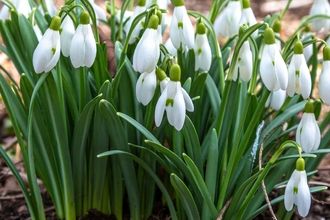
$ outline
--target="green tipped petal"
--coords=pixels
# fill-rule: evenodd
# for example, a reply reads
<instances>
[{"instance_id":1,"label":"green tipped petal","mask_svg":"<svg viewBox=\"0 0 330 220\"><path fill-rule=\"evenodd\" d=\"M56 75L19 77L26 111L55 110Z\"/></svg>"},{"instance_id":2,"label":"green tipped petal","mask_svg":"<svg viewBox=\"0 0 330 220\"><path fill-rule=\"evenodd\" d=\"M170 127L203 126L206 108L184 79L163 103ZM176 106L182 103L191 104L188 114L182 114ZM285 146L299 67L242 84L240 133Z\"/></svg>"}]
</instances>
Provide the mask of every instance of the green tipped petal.
<instances>
[{"instance_id":1,"label":"green tipped petal","mask_svg":"<svg viewBox=\"0 0 330 220\"><path fill-rule=\"evenodd\" d=\"M269 45L274 44L275 44L275 38L273 29L268 27L268 28L265 29L264 33L264 37L265 43Z\"/></svg>"},{"instance_id":2,"label":"green tipped petal","mask_svg":"<svg viewBox=\"0 0 330 220\"><path fill-rule=\"evenodd\" d=\"M181 69L179 65L177 64L173 64L170 70L170 80L176 82L180 81L181 75Z\"/></svg>"},{"instance_id":3,"label":"green tipped petal","mask_svg":"<svg viewBox=\"0 0 330 220\"><path fill-rule=\"evenodd\" d=\"M198 24L197 29L197 33L201 35L206 33L206 28L204 24L204 22L203 24L202 22Z\"/></svg>"},{"instance_id":4,"label":"green tipped petal","mask_svg":"<svg viewBox=\"0 0 330 220\"><path fill-rule=\"evenodd\" d=\"M312 102L310 101L308 101L305 106L304 112L307 113L314 113L314 106Z\"/></svg>"},{"instance_id":5,"label":"green tipped petal","mask_svg":"<svg viewBox=\"0 0 330 220\"><path fill-rule=\"evenodd\" d=\"M326 61L330 60L330 47L329 46L325 46L323 49L323 60Z\"/></svg>"},{"instance_id":6,"label":"green tipped petal","mask_svg":"<svg viewBox=\"0 0 330 220\"><path fill-rule=\"evenodd\" d=\"M303 54L303 45L301 41L297 41L294 45L294 54Z\"/></svg>"},{"instance_id":7,"label":"green tipped petal","mask_svg":"<svg viewBox=\"0 0 330 220\"><path fill-rule=\"evenodd\" d=\"M148 28L157 30L159 22L159 19L157 15L152 15L150 18L148 25Z\"/></svg>"},{"instance_id":8,"label":"green tipped petal","mask_svg":"<svg viewBox=\"0 0 330 220\"><path fill-rule=\"evenodd\" d=\"M91 23L90 22L90 16L88 12L87 11L83 11L80 16L80 23L84 25Z\"/></svg>"},{"instance_id":9,"label":"green tipped petal","mask_svg":"<svg viewBox=\"0 0 330 220\"><path fill-rule=\"evenodd\" d=\"M296 165L296 170L299 171L304 171L305 169L305 162L303 158L299 158L298 160L297 158Z\"/></svg>"},{"instance_id":10,"label":"green tipped petal","mask_svg":"<svg viewBox=\"0 0 330 220\"><path fill-rule=\"evenodd\" d=\"M60 30L61 20L62 19L58 16L54 16L52 19L51 23L49 27L51 30L58 31Z\"/></svg>"}]
</instances>

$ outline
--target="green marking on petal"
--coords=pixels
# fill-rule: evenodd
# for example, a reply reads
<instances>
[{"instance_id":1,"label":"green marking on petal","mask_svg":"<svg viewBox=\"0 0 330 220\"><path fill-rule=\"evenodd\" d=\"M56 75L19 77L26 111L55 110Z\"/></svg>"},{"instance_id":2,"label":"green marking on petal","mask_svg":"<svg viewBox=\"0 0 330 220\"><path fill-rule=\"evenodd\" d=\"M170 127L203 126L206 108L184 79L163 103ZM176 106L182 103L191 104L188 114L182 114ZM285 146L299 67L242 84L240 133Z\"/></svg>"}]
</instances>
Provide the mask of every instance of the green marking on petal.
<instances>
[{"instance_id":1,"label":"green marking on petal","mask_svg":"<svg viewBox=\"0 0 330 220\"><path fill-rule=\"evenodd\" d=\"M298 70L296 70L295 73L298 77L300 73L300 71Z\"/></svg>"},{"instance_id":2,"label":"green marking on petal","mask_svg":"<svg viewBox=\"0 0 330 220\"><path fill-rule=\"evenodd\" d=\"M183 28L183 22L178 22L178 28L184 29Z\"/></svg>"},{"instance_id":3,"label":"green marking on petal","mask_svg":"<svg viewBox=\"0 0 330 220\"><path fill-rule=\"evenodd\" d=\"M198 54L201 54L202 53L202 49L200 48L198 48Z\"/></svg>"},{"instance_id":4,"label":"green marking on petal","mask_svg":"<svg viewBox=\"0 0 330 220\"><path fill-rule=\"evenodd\" d=\"M56 48L52 48L52 54L54 55L56 51Z\"/></svg>"},{"instance_id":5,"label":"green marking on petal","mask_svg":"<svg viewBox=\"0 0 330 220\"><path fill-rule=\"evenodd\" d=\"M272 60L272 65L275 66L275 62L273 61Z\"/></svg>"},{"instance_id":6,"label":"green marking on petal","mask_svg":"<svg viewBox=\"0 0 330 220\"><path fill-rule=\"evenodd\" d=\"M164 105L169 106L170 104L172 108L174 104L174 100L170 98L167 98L166 100L166 104Z\"/></svg>"},{"instance_id":7,"label":"green marking on petal","mask_svg":"<svg viewBox=\"0 0 330 220\"><path fill-rule=\"evenodd\" d=\"M293 190L294 192L294 194L298 194L298 187L294 186Z\"/></svg>"}]
</instances>

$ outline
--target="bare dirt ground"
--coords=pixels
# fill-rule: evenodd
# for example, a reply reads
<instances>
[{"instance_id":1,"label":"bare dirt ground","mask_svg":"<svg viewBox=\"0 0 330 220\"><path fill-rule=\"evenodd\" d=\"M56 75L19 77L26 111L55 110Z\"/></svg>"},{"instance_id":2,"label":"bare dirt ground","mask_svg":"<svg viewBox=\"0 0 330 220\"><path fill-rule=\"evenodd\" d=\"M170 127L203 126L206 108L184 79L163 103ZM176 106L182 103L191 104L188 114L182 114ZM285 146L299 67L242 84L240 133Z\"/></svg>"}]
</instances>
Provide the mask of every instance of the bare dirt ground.
<instances>
[{"instance_id":1,"label":"bare dirt ground","mask_svg":"<svg viewBox=\"0 0 330 220\"><path fill-rule=\"evenodd\" d=\"M19 187L14 178L2 159L0 159L0 219L29 219L29 215L27 209L23 196ZM25 181L26 179L24 168L15 136L11 128L10 122L4 105L0 100L0 144L8 153L16 164L18 169ZM301 18L306 15L308 15L312 0L293 0L292 6L283 19L281 35L284 39L291 35L298 26ZM319 220L323 220L330 219L330 189L313 195L314 197L310 214L305 218L301 218L296 215L292 219ZM272 14L283 9L287 1L277 0L251 0L251 6L259 22L268 14ZM318 173L314 175L309 184L312 185L324 185L330 187L330 157L328 154L319 166ZM198 11L208 16L210 6L212 1L196 0L186 0L185 2L187 9ZM53 206L50 199L47 194L45 189L42 190L47 215L47 219L56 219ZM14 77L18 77L13 66L3 54L0 54L0 64L13 73ZM89 214L85 217L79 219L116 219L112 216L108 216L102 215L94 210L91 210ZM155 214L149 219L165 219L166 215L160 216L156 205ZM271 219L270 213L266 211L255 219ZM278 195L280 191L275 191L270 194L270 197ZM95 0L97 4L104 5L104 0ZM59 7L63 1L55 0ZM117 0L117 5L120 6L121 1ZM107 32L105 30L105 38ZM40 180L41 189L42 184Z\"/></svg>"}]
</instances>

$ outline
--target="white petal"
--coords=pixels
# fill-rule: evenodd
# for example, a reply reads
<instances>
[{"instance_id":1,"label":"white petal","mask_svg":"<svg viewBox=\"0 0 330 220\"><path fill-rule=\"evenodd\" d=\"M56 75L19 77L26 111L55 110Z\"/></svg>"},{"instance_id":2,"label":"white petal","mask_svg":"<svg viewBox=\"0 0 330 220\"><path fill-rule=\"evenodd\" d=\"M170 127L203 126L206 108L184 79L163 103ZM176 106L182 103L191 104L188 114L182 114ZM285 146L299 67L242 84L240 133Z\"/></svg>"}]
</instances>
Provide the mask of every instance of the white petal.
<instances>
[{"instance_id":1,"label":"white petal","mask_svg":"<svg viewBox=\"0 0 330 220\"><path fill-rule=\"evenodd\" d=\"M311 197L307 181L306 172L304 171L299 172L301 173L300 181L298 187L297 204L299 214L303 217L306 217L308 214L310 209L311 201Z\"/></svg>"},{"instance_id":2,"label":"white petal","mask_svg":"<svg viewBox=\"0 0 330 220\"><path fill-rule=\"evenodd\" d=\"M194 106L192 101L190 97L186 91L182 88L181 87L182 93L186 107L186 110L190 112L193 112L194 110Z\"/></svg>"},{"instance_id":3,"label":"white petal","mask_svg":"<svg viewBox=\"0 0 330 220\"><path fill-rule=\"evenodd\" d=\"M70 55L70 48L73 35L74 37L75 29L74 24L70 16L66 16L64 20L61 25L62 31L60 36L61 40L61 49L64 56L67 57Z\"/></svg>"},{"instance_id":4,"label":"white petal","mask_svg":"<svg viewBox=\"0 0 330 220\"><path fill-rule=\"evenodd\" d=\"M285 101L286 97L286 91L284 90L279 89L279 90L271 92L273 93L271 101L271 105L273 109L278 111L281 108Z\"/></svg>"},{"instance_id":5,"label":"white petal","mask_svg":"<svg viewBox=\"0 0 330 220\"><path fill-rule=\"evenodd\" d=\"M178 21L176 17L174 16L172 16L172 18L170 26L170 39L172 43L172 44L176 49L180 48L180 44L181 42L179 34L178 25ZM175 9L178 7L174 7L174 11L178 9Z\"/></svg>"},{"instance_id":6,"label":"white petal","mask_svg":"<svg viewBox=\"0 0 330 220\"><path fill-rule=\"evenodd\" d=\"M241 54L241 59L239 63L240 75L241 78L246 82L248 82L250 79L252 75L253 63L252 57L252 53L250 49L249 43L247 40L243 45L241 49L242 53Z\"/></svg>"},{"instance_id":7,"label":"white petal","mask_svg":"<svg viewBox=\"0 0 330 220\"><path fill-rule=\"evenodd\" d=\"M108 21L107 20L107 18L105 12L101 7L94 3L93 5L92 3L92 6L95 12L96 18L98 20Z\"/></svg>"},{"instance_id":8,"label":"white petal","mask_svg":"<svg viewBox=\"0 0 330 220\"><path fill-rule=\"evenodd\" d=\"M83 66L85 54L86 53L85 48L85 38L83 34L83 27L80 23L80 25L78 25L77 29L72 39L72 40L70 48L70 57L72 65L76 68Z\"/></svg>"},{"instance_id":9,"label":"white petal","mask_svg":"<svg viewBox=\"0 0 330 220\"><path fill-rule=\"evenodd\" d=\"M285 189L284 198L284 204L287 211L291 211L293 207L294 199L294 178L293 178L296 171L296 169L291 176L289 180Z\"/></svg>"},{"instance_id":10,"label":"white petal","mask_svg":"<svg viewBox=\"0 0 330 220\"><path fill-rule=\"evenodd\" d=\"M167 116L169 123L177 129L178 131L182 129L184 123L185 117L185 109L186 111L184 99L182 93L181 87L179 83L178 84L177 82L175 91L176 91L173 101L173 106L170 105L170 104L166 106ZM169 89L168 92L170 91Z\"/></svg>"},{"instance_id":11,"label":"white petal","mask_svg":"<svg viewBox=\"0 0 330 220\"><path fill-rule=\"evenodd\" d=\"M167 95L167 87L166 87L157 102L155 109L155 123L157 127L159 127L161 123L164 113L166 103Z\"/></svg>"},{"instance_id":12,"label":"white petal","mask_svg":"<svg viewBox=\"0 0 330 220\"><path fill-rule=\"evenodd\" d=\"M43 71L47 72L51 71L56 65L59 59L60 55L60 41L58 41L55 51L55 54L54 52L53 56L50 61L45 67L45 70Z\"/></svg>"},{"instance_id":13,"label":"white petal","mask_svg":"<svg viewBox=\"0 0 330 220\"><path fill-rule=\"evenodd\" d=\"M96 44L94 36L90 25L87 25L86 28L86 32L87 32L85 36L85 51L86 51L84 59L84 65L88 67L91 67L95 60L96 54L97 53L96 48Z\"/></svg>"},{"instance_id":14,"label":"white petal","mask_svg":"<svg viewBox=\"0 0 330 220\"><path fill-rule=\"evenodd\" d=\"M322 69L318 84L318 87L320 96L324 102L328 105L330 105L330 61L324 61L322 65Z\"/></svg>"},{"instance_id":15,"label":"white petal","mask_svg":"<svg viewBox=\"0 0 330 220\"><path fill-rule=\"evenodd\" d=\"M286 90L286 89L288 85L288 72L287 67L280 53L276 48L277 48L275 44L274 43L275 57L274 59L275 63L275 69L278 82L279 86L282 90Z\"/></svg>"},{"instance_id":16,"label":"white petal","mask_svg":"<svg viewBox=\"0 0 330 220\"><path fill-rule=\"evenodd\" d=\"M271 51L271 45L265 45L262 55L260 63L260 73L262 80L266 87L269 91L277 90L276 87L278 87L277 79L276 78L275 73L275 69L271 55L269 52L270 49Z\"/></svg>"},{"instance_id":17,"label":"white petal","mask_svg":"<svg viewBox=\"0 0 330 220\"><path fill-rule=\"evenodd\" d=\"M302 126L300 130L300 144L304 152L309 153L311 152L314 146L315 142L315 134L317 129L319 129L317 125L317 128L313 122L313 119L315 123L315 117L313 113L304 113L300 123L302 123Z\"/></svg>"},{"instance_id":18,"label":"white petal","mask_svg":"<svg viewBox=\"0 0 330 220\"><path fill-rule=\"evenodd\" d=\"M157 81L156 77L155 70L150 73L145 73L141 74L137 82L136 89L136 93L138 101L142 103L145 106L150 102L154 95L156 87Z\"/></svg>"}]
</instances>

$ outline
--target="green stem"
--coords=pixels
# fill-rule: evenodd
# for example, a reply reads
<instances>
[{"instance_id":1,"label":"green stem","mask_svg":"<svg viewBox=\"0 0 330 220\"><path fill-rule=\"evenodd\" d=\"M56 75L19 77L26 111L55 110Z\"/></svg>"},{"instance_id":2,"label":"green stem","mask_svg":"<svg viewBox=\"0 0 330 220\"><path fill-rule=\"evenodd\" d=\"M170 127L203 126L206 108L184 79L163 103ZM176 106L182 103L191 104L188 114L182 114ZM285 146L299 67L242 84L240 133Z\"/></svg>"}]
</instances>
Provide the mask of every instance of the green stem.
<instances>
[{"instance_id":1,"label":"green stem","mask_svg":"<svg viewBox=\"0 0 330 220\"><path fill-rule=\"evenodd\" d=\"M289 7L292 1L293 0L289 0L286 5L284 9L282 11L279 17L280 20L283 18Z\"/></svg>"}]
</instances>

